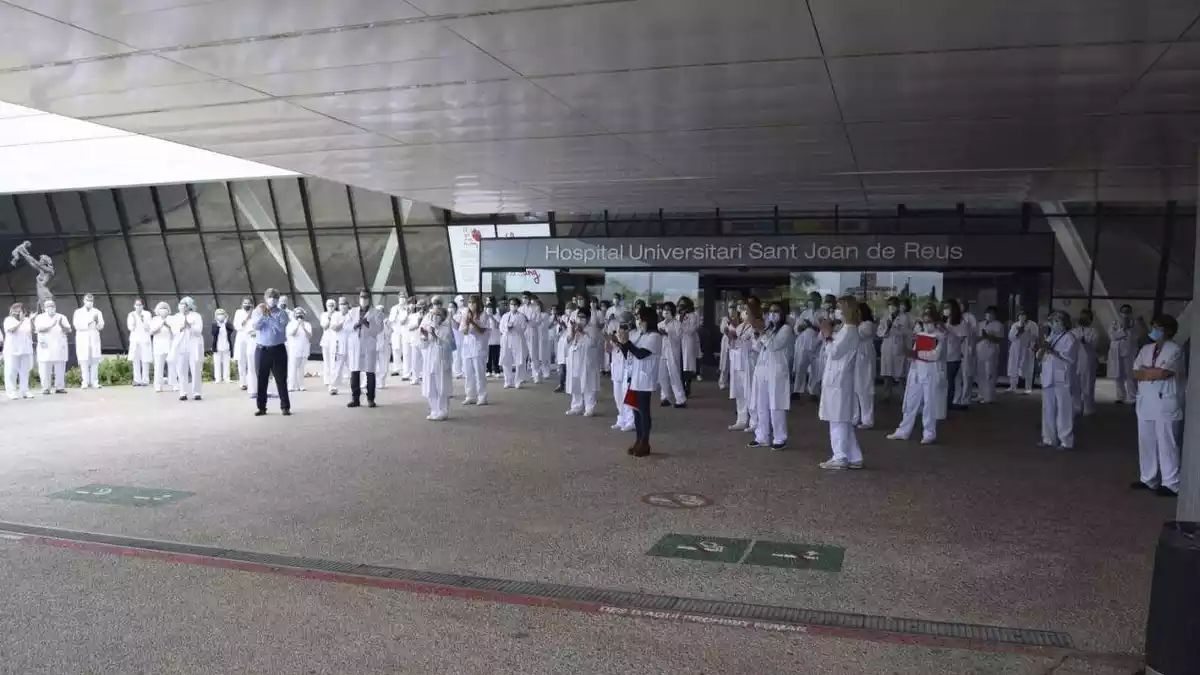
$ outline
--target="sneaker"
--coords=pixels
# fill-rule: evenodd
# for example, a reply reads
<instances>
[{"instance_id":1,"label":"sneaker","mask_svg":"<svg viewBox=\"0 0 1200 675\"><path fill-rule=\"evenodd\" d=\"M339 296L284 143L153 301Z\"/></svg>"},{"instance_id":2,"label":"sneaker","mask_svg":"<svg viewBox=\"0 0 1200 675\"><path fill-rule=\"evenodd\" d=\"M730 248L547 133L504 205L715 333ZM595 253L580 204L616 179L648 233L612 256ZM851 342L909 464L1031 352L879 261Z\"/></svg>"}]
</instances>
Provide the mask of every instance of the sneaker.
<instances>
[{"instance_id":1,"label":"sneaker","mask_svg":"<svg viewBox=\"0 0 1200 675\"><path fill-rule=\"evenodd\" d=\"M1134 482L1129 485L1130 489L1137 490L1142 490L1153 491L1157 489L1157 486L1153 487L1146 484L1139 480Z\"/></svg>"},{"instance_id":2,"label":"sneaker","mask_svg":"<svg viewBox=\"0 0 1200 675\"><path fill-rule=\"evenodd\" d=\"M52 391L49 389L45 389L41 391L42 395L47 396L52 394Z\"/></svg>"},{"instance_id":3,"label":"sneaker","mask_svg":"<svg viewBox=\"0 0 1200 675\"><path fill-rule=\"evenodd\" d=\"M22 397L15 395L11 395L10 394L9 399L15 401L20 399ZM615 425L614 428L616 428Z\"/></svg>"},{"instance_id":4,"label":"sneaker","mask_svg":"<svg viewBox=\"0 0 1200 675\"><path fill-rule=\"evenodd\" d=\"M349 408L356 408L361 407L361 403L358 401L353 400L348 403L346 407Z\"/></svg>"},{"instance_id":5,"label":"sneaker","mask_svg":"<svg viewBox=\"0 0 1200 675\"><path fill-rule=\"evenodd\" d=\"M472 398L468 398L463 401L463 405L475 405L477 400Z\"/></svg>"},{"instance_id":6,"label":"sneaker","mask_svg":"<svg viewBox=\"0 0 1200 675\"><path fill-rule=\"evenodd\" d=\"M246 391L248 390L248 386L246 385L241 385L239 390Z\"/></svg>"},{"instance_id":7,"label":"sneaker","mask_svg":"<svg viewBox=\"0 0 1200 675\"><path fill-rule=\"evenodd\" d=\"M781 442L776 442L771 445L772 448L777 451L781 451L785 449L787 444L785 440Z\"/></svg>"},{"instance_id":8,"label":"sneaker","mask_svg":"<svg viewBox=\"0 0 1200 675\"><path fill-rule=\"evenodd\" d=\"M584 417L594 417L594 414L595 416L594 410L585 410L583 414Z\"/></svg>"},{"instance_id":9,"label":"sneaker","mask_svg":"<svg viewBox=\"0 0 1200 675\"><path fill-rule=\"evenodd\" d=\"M185 401L189 400L188 397L189 396L183 395L179 397L180 402L181 401Z\"/></svg>"},{"instance_id":10,"label":"sneaker","mask_svg":"<svg viewBox=\"0 0 1200 675\"><path fill-rule=\"evenodd\" d=\"M743 431L746 433L753 433L757 430L755 428L751 426L747 426Z\"/></svg>"},{"instance_id":11,"label":"sneaker","mask_svg":"<svg viewBox=\"0 0 1200 675\"><path fill-rule=\"evenodd\" d=\"M1057 448L1064 451L1072 451L1074 450L1073 446L1061 445Z\"/></svg>"},{"instance_id":12,"label":"sneaker","mask_svg":"<svg viewBox=\"0 0 1200 675\"><path fill-rule=\"evenodd\" d=\"M202 400L202 396L200 395L196 395L192 397L194 401L200 401Z\"/></svg>"},{"instance_id":13,"label":"sneaker","mask_svg":"<svg viewBox=\"0 0 1200 675\"><path fill-rule=\"evenodd\" d=\"M55 392L57 394L64 394L68 393L68 390L64 388L60 388L62 389L56 389Z\"/></svg>"},{"instance_id":14,"label":"sneaker","mask_svg":"<svg viewBox=\"0 0 1200 675\"><path fill-rule=\"evenodd\" d=\"M888 440L907 441L908 437L901 434L897 432L890 434L886 437Z\"/></svg>"},{"instance_id":15,"label":"sneaker","mask_svg":"<svg viewBox=\"0 0 1200 675\"><path fill-rule=\"evenodd\" d=\"M567 410L565 414L569 416L575 416L581 414L582 410L574 408Z\"/></svg>"},{"instance_id":16,"label":"sneaker","mask_svg":"<svg viewBox=\"0 0 1200 675\"><path fill-rule=\"evenodd\" d=\"M739 422L729 426L727 430L734 431L744 431L748 426L744 423Z\"/></svg>"},{"instance_id":17,"label":"sneaker","mask_svg":"<svg viewBox=\"0 0 1200 675\"><path fill-rule=\"evenodd\" d=\"M688 404L684 403L678 403L674 405L674 408L679 409L686 409Z\"/></svg>"},{"instance_id":18,"label":"sneaker","mask_svg":"<svg viewBox=\"0 0 1200 675\"><path fill-rule=\"evenodd\" d=\"M162 387L155 387L154 389L156 393L162 393L163 389Z\"/></svg>"},{"instance_id":19,"label":"sneaker","mask_svg":"<svg viewBox=\"0 0 1200 675\"><path fill-rule=\"evenodd\" d=\"M480 397L475 405L479 406L483 406L487 405L487 401L486 397Z\"/></svg>"},{"instance_id":20,"label":"sneaker","mask_svg":"<svg viewBox=\"0 0 1200 675\"><path fill-rule=\"evenodd\" d=\"M339 393L338 389L334 388L330 388L328 393L332 396L336 395Z\"/></svg>"},{"instance_id":21,"label":"sneaker","mask_svg":"<svg viewBox=\"0 0 1200 675\"><path fill-rule=\"evenodd\" d=\"M98 384L94 384L93 383L92 388L97 390L102 389L102 385Z\"/></svg>"},{"instance_id":22,"label":"sneaker","mask_svg":"<svg viewBox=\"0 0 1200 675\"><path fill-rule=\"evenodd\" d=\"M23 396L24 399L31 399L35 398L34 394L33 394L26 392Z\"/></svg>"},{"instance_id":23,"label":"sneaker","mask_svg":"<svg viewBox=\"0 0 1200 675\"><path fill-rule=\"evenodd\" d=\"M369 400L367 404L368 409L369 408L376 408L377 406L376 402L373 400Z\"/></svg>"},{"instance_id":24,"label":"sneaker","mask_svg":"<svg viewBox=\"0 0 1200 675\"><path fill-rule=\"evenodd\" d=\"M618 423L617 424L613 424L610 428L613 430L621 430L622 426Z\"/></svg>"},{"instance_id":25,"label":"sneaker","mask_svg":"<svg viewBox=\"0 0 1200 675\"><path fill-rule=\"evenodd\" d=\"M426 417L426 420L433 421L435 417L432 413Z\"/></svg>"},{"instance_id":26,"label":"sneaker","mask_svg":"<svg viewBox=\"0 0 1200 675\"><path fill-rule=\"evenodd\" d=\"M430 419L432 421L439 422L444 421L448 418L447 417L446 415L439 415L435 416L431 416Z\"/></svg>"},{"instance_id":27,"label":"sneaker","mask_svg":"<svg viewBox=\"0 0 1200 675\"><path fill-rule=\"evenodd\" d=\"M517 382L514 388L520 390L518 389L522 389L523 385L523 382Z\"/></svg>"},{"instance_id":28,"label":"sneaker","mask_svg":"<svg viewBox=\"0 0 1200 675\"><path fill-rule=\"evenodd\" d=\"M664 400L660 400L660 407L669 407L672 405L669 400L662 399Z\"/></svg>"},{"instance_id":29,"label":"sneaker","mask_svg":"<svg viewBox=\"0 0 1200 675\"><path fill-rule=\"evenodd\" d=\"M857 424L857 429L862 430L869 430L874 428L874 424L859 424L858 426Z\"/></svg>"},{"instance_id":30,"label":"sneaker","mask_svg":"<svg viewBox=\"0 0 1200 675\"><path fill-rule=\"evenodd\" d=\"M634 425L631 425L627 426L619 427L619 430L623 432L631 432L635 431L636 427Z\"/></svg>"},{"instance_id":31,"label":"sneaker","mask_svg":"<svg viewBox=\"0 0 1200 675\"><path fill-rule=\"evenodd\" d=\"M747 444L746 448L756 448L767 447L763 444L761 444L756 440L752 440Z\"/></svg>"},{"instance_id":32,"label":"sneaker","mask_svg":"<svg viewBox=\"0 0 1200 675\"><path fill-rule=\"evenodd\" d=\"M848 468L849 464L843 459L838 459L834 458L826 461L819 464L819 468L827 470L843 470Z\"/></svg>"},{"instance_id":33,"label":"sneaker","mask_svg":"<svg viewBox=\"0 0 1200 675\"><path fill-rule=\"evenodd\" d=\"M1057 447L1056 444L1047 442L1043 440L1037 443L1037 447L1042 448L1053 448Z\"/></svg>"},{"instance_id":34,"label":"sneaker","mask_svg":"<svg viewBox=\"0 0 1200 675\"><path fill-rule=\"evenodd\" d=\"M1160 497L1177 498L1179 494L1175 491L1165 486L1160 486L1155 489L1155 494Z\"/></svg>"},{"instance_id":35,"label":"sneaker","mask_svg":"<svg viewBox=\"0 0 1200 675\"><path fill-rule=\"evenodd\" d=\"M554 388L553 393L563 393L565 392L565 388L563 386L559 385Z\"/></svg>"},{"instance_id":36,"label":"sneaker","mask_svg":"<svg viewBox=\"0 0 1200 675\"><path fill-rule=\"evenodd\" d=\"M258 410L255 412L255 416L263 416L267 415L267 411L265 410Z\"/></svg>"},{"instance_id":37,"label":"sneaker","mask_svg":"<svg viewBox=\"0 0 1200 675\"><path fill-rule=\"evenodd\" d=\"M291 412L290 409L283 409L282 411L282 415L285 416L291 416Z\"/></svg>"},{"instance_id":38,"label":"sneaker","mask_svg":"<svg viewBox=\"0 0 1200 675\"><path fill-rule=\"evenodd\" d=\"M847 468L851 470L863 470L864 466L863 462L851 462L847 464Z\"/></svg>"},{"instance_id":39,"label":"sneaker","mask_svg":"<svg viewBox=\"0 0 1200 675\"><path fill-rule=\"evenodd\" d=\"M923 445L932 445L936 443L936 437L923 437L920 443Z\"/></svg>"},{"instance_id":40,"label":"sneaker","mask_svg":"<svg viewBox=\"0 0 1200 675\"><path fill-rule=\"evenodd\" d=\"M503 386L504 389L509 389L513 388L513 385L506 383Z\"/></svg>"}]
</instances>

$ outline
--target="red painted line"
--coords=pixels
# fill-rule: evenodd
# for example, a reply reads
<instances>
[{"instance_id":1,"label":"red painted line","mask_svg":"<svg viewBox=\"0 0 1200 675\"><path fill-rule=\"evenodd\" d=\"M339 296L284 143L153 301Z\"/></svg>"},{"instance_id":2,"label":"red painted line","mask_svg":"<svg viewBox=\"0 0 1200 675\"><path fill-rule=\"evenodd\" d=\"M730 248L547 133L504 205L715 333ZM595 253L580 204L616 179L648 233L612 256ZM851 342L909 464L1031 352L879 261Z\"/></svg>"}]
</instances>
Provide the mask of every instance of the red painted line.
<instances>
[{"instance_id":1,"label":"red painted line","mask_svg":"<svg viewBox=\"0 0 1200 675\"><path fill-rule=\"evenodd\" d=\"M160 551L119 545L71 540L38 535L14 534L3 538L27 544L222 569L283 576L306 580L350 584L403 591L418 594L532 607L573 611L614 617L661 620L685 623L743 628L938 648L952 648L982 652L993 652L1059 658L1066 656L1085 660L1111 662L1123 665L1141 663L1137 657L1125 654L1108 654L1078 650L988 641L975 639L902 634L876 630L755 620L746 620L687 612L645 610L610 606L599 603L533 596L447 585L290 567L212 557L203 555Z\"/></svg>"}]
</instances>

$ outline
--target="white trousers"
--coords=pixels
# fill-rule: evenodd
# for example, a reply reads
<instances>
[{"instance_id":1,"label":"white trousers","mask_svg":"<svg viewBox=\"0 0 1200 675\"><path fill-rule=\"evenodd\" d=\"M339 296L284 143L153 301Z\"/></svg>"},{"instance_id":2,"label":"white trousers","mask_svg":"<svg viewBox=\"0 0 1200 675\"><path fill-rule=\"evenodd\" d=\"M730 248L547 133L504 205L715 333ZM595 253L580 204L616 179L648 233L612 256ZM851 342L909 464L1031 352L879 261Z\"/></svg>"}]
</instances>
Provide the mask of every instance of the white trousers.
<instances>
[{"instance_id":1,"label":"white trousers","mask_svg":"<svg viewBox=\"0 0 1200 675\"><path fill-rule=\"evenodd\" d=\"M243 343L239 349L235 344L236 358L239 376L239 385L247 387L252 392L256 387L256 380L254 374L255 343Z\"/></svg>"},{"instance_id":2,"label":"white trousers","mask_svg":"<svg viewBox=\"0 0 1200 675\"><path fill-rule=\"evenodd\" d=\"M1116 363L1110 365L1110 370L1115 380L1117 390L1116 395L1116 401L1134 404L1136 400L1136 383L1132 378L1132 365L1136 354L1128 357L1119 358Z\"/></svg>"},{"instance_id":3,"label":"white trousers","mask_svg":"<svg viewBox=\"0 0 1200 675\"><path fill-rule=\"evenodd\" d=\"M1074 400L1074 406L1076 414L1091 415L1095 413L1095 386L1096 376L1095 363L1081 372L1076 372Z\"/></svg>"},{"instance_id":4,"label":"white trousers","mask_svg":"<svg viewBox=\"0 0 1200 675\"><path fill-rule=\"evenodd\" d=\"M628 385L618 373L618 377L612 379L613 395L617 410L616 424L621 427L630 427L634 425L635 421L634 417L635 413L634 408L624 403Z\"/></svg>"},{"instance_id":5,"label":"white trousers","mask_svg":"<svg viewBox=\"0 0 1200 675\"><path fill-rule=\"evenodd\" d=\"M1069 384L1057 384L1050 387L1044 387L1042 391L1042 439L1045 444L1072 448L1074 444L1074 408L1072 400L1072 392Z\"/></svg>"},{"instance_id":6,"label":"white trousers","mask_svg":"<svg viewBox=\"0 0 1200 675\"><path fill-rule=\"evenodd\" d=\"M444 391L441 385L442 378L432 377L429 382L427 399L429 406L431 416L437 418L444 418L448 416L449 400L450 391Z\"/></svg>"},{"instance_id":7,"label":"white trousers","mask_svg":"<svg viewBox=\"0 0 1200 675\"><path fill-rule=\"evenodd\" d=\"M969 405L970 401L971 384L974 377L976 366L974 353L968 354L964 352L964 356L960 363L960 367L956 379L955 396L953 402L956 405Z\"/></svg>"},{"instance_id":8,"label":"white trousers","mask_svg":"<svg viewBox=\"0 0 1200 675\"><path fill-rule=\"evenodd\" d=\"M857 409L855 414L856 424L861 424L870 427L874 426L875 404L875 386L873 382L864 390L856 386Z\"/></svg>"},{"instance_id":9,"label":"white trousers","mask_svg":"<svg viewBox=\"0 0 1200 675\"><path fill-rule=\"evenodd\" d=\"M571 410L589 412L593 412L597 402L597 392L593 391L582 392L578 391L581 387L575 387L575 391L572 395Z\"/></svg>"},{"instance_id":10,"label":"white trousers","mask_svg":"<svg viewBox=\"0 0 1200 675\"><path fill-rule=\"evenodd\" d=\"M452 354L452 376L457 378L463 376L463 366L461 345L456 344L456 348Z\"/></svg>"},{"instance_id":11,"label":"white trousers","mask_svg":"<svg viewBox=\"0 0 1200 675\"><path fill-rule=\"evenodd\" d=\"M923 429L922 439L928 441L936 440L937 406L939 398L944 396L933 383L927 384L919 382L912 386L906 386L902 406L902 421L894 434L907 438L912 434L919 413L922 421Z\"/></svg>"},{"instance_id":12,"label":"white trousers","mask_svg":"<svg viewBox=\"0 0 1200 675\"><path fill-rule=\"evenodd\" d=\"M721 347L719 355L719 370L718 385L720 389L724 389L728 385L730 368L729 359L729 347L727 338L722 338Z\"/></svg>"},{"instance_id":13,"label":"white trousers","mask_svg":"<svg viewBox=\"0 0 1200 675\"><path fill-rule=\"evenodd\" d=\"M1008 370L1009 386L1009 391L1014 393L1018 388L1018 379L1022 377L1025 381L1025 390L1027 393L1032 391L1033 385L1033 377L1035 366L1032 353L1027 350L1018 367L1014 367L1010 360L1010 366Z\"/></svg>"},{"instance_id":14,"label":"white trousers","mask_svg":"<svg viewBox=\"0 0 1200 675\"><path fill-rule=\"evenodd\" d=\"M343 379L346 375L345 355L338 355L333 358L333 363L331 368L329 390L334 391L338 390L342 385Z\"/></svg>"},{"instance_id":15,"label":"white trousers","mask_svg":"<svg viewBox=\"0 0 1200 675\"><path fill-rule=\"evenodd\" d=\"M833 459L839 459L851 463L861 463L863 459L860 447L856 437L854 426L851 422L830 422L830 436Z\"/></svg>"},{"instance_id":16,"label":"white trousers","mask_svg":"<svg viewBox=\"0 0 1200 675\"><path fill-rule=\"evenodd\" d=\"M479 403L487 402L486 381L486 356L463 357L463 367L465 383L465 400L474 400Z\"/></svg>"},{"instance_id":17,"label":"white trousers","mask_svg":"<svg viewBox=\"0 0 1200 675\"><path fill-rule=\"evenodd\" d=\"M190 396L201 395L203 355L182 355L176 359L175 367L179 388L181 395Z\"/></svg>"},{"instance_id":18,"label":"white trousers","mask_svg":"<svg viewBox=\"0 0 1200 675\"><path fill-rule=\"evenodd\" d=\"M332 384L335 366L335 348L331 346L322 346L322 370L323 384L328 387Z\"/></svg>"},{"instance_id":19,"label":"white trousers","mask_svg":"<svg viewBox=\"0 0 1200 675\"><path fill-rule=\"evenodd\" d=\"M218 351L213 354L213 372L214 382L222 383L231 381L231 370L230 366L231 362L231 355L229 351Z\"/></svg>"},{"instance_id":20,"label":"white trousers","mask_svg":"<svg viewBox=\"0 0 1200 675\"><path fill-rule=\"evenodd\" d=\"M66 361L54 361L52 362L39 362L39 377L43 391L50 390L61 390L65 389L65 381Z\"/></svg>"},{"instance_id":21,"label":"white trousers","mask_svg":"<svg viewBox=\"0 0 1200 675\"><path fill-rule=\"evenodd\" d=\"M808 390L811 366L811 358L806 355L795 358L793 370L793 386L792 391L795 393L804 393Z\"/></svg>"},{"instance_id":22,"label":"white trousers","mask_svg":"<svg viewBox=\"0 0 1200 675\"><path fill-rule=\"evenodd\" d=\"M28 395L28 385L34 357L31 353L22 355L4 355L5 375L5 391L10 398L16 398Z\"/></svg>"},{"instance_id":23,"label":"white trousers","mask_svg":"<svg viewBox=\"0 0 1200 675\"><path fill-rule=\"evenodd\" d=\"M1180 438L1182 423L1178 421L1138 420L1138 439L1140 478L1143 483L1151 487L1164 486L1178 492L1180 460L1181 455Z\"/></svg>"},{"instance_id":24,"label":"white trousers","mask_svg":"<svg viewBox=\"0 0 1200 675\"><path fill-rule=\"evenodd\" d=\"M996 392L996 384L999 353L988 354L976 351L976 384L978 388L980 403L990 403L994 401Z\"/></svg>"},{"instance_id":25,"label":"white trousers","mask_svg":"<svg viewBox=\"0 0 1200 675\"><path fill-rule=\"evenodd\" d=\"M96 358L92 359L81 360L79 363L81 379L81 388L92 387L99 387L98 367L101 359Z\"/></svg>"},{"instance_id":26,"label":"white trousers","mask_svg":"<svg viewBox=\"0 0 1200 675\"><path fill-rule=\"evenodd\" d=\"M524 371L525 367L523 364L515 366L502 366L504 373L504 382L506 387L513 387L522 384L524 380Z\"/></svg>"},{"instance_id":27,"label":"white trousers","mask_svg":"<svg viewBox=\"0 0 1200 675\"><path fill-rule=\"evenodd\" d=\"M751 422L751 412L748 397L744 396L735 398L736 416L735 425L751 428L754 426Z\"/></svg>"},{"instance_id":28,"label":"white trousers","mask_svg":"<svg viewBox=\"0 0 1200 675\"><path fill-rule=\"evenodd\" d=\"M140 359L135 359L131 361L134 384L145 385L149 384L150 380L150 367L151 361L144 361ZM146 349L142 353L149 355L149 349Z\"/></svg>"},{"instance_id":29,"label":"white trousers","mask_svg":"<svg viewBox=\"0 0 1200 675\"><path fill-rule=\"evenodd\" d=\"M307 360L304 356L295 357L289 358L288 383L288 391L298 391L303 389L304 381L305 367Z\"/></svg>"},{"instance_id":30,"label":"white trousers","mask_svg":"<svg viewBox=\"0 0 1200 675\"><path fill-rule=\"evenodd\" d=\"M391 348L391 355L392 360L391 369L391 373L397 375L406 376L406 372L404 368L404 350L403 346L399 348Z\"/></svg>"},{"instance_id":31,"label":"white trousers","mask_svg":"<svg viewBox=\"0 0 1200 675\"><path fill-rule=\"evenodd\" d=\"M808 372L807 393L811 396L816 396L820 394L820 390L824 369L824 353L819 353L816 357L811 359L808 368Z\"/></svg>"},{"instance_id":32,"label":"white trousers","mask_svg":"<svg viewBox=\"0 0 1200 675\"><path fill-rule=\"evenodd\" d=\"M390 349L387 345L377 350L376 369L376 381L377 387L382 388L386 387L387 383L387 378L390 372L389 362L388 361L390 354Z\"/></svg>"},{"instance_id":33,"label":"white trousers","mask_svg":"<svg viewBox=\"0 0 1200 675\"><path fill-rule=\"evenodd\" d=\"M405 376L414 383L420 382L421 374L421 352L419 346L406 341L403 346L403 361Z\"/></svg>"},{"instance_id":34,"label":"white trousers","mask_svg":"<svg viewBox=\"0 0 1200 675\"><path fill-rule=\"evenodd\" d=\"M788 440L787 411L771 409L770 404L771 400L770 383L762 382L756 389L756 397L757 423L755 427L755 439L759 444L764 445L775 443L784 443Z\"/></svg>"},{"instance_id":35,"label":"white trousers","mask_svg":"<svg viewBox=\"0 0 1200 675\"><path fill-rule=\"evenodd\" d=\"M677 405L685 403L687 399L683 389L682 374L682 365L678 358L667 357L660 359L659 378L660 399L664 401L671 401ZM673 393L674 399L670 399Z\"/></svg>"},{"instance_id":36,"label":"white trousers","mask_svg":"<svg viewBox=\"0 0 1200 675\"><path fill-rule=\"evenodd\" d=\"M161 391L167 383L166 369L167 359L167 354L154 354L154 384L156 391Z\"/></svg>"}]
</instances>

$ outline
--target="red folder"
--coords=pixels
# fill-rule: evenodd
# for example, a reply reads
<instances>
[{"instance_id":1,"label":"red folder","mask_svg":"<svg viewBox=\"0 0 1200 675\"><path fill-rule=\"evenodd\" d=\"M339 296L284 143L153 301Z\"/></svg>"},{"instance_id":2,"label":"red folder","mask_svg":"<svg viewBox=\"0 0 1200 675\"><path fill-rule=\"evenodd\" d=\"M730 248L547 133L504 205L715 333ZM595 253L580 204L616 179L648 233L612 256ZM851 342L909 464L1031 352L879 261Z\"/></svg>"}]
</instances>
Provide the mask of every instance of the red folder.
<instances>
[{"instance_id":1,"label":"red folder","mask_svg":"<svg viewBox=\"0 0 1200 675\"><path fill-rule=\"evenodd\" d=\"M635 408L637 407L637 395L636 391L629 388L626 392L623 401L625 404Z\"/></svg>"},{"instance_id":2,"label":"red folder","mask_svg":"<svg viewBox=\"0 0 1200 675\"><path fill-rule=\"evenodd\" d=\"M918 352L923 352L935 350L939 342L936 337L928 335L917 335L915 338L914 350Z\"/></svg>"}]
</instances>

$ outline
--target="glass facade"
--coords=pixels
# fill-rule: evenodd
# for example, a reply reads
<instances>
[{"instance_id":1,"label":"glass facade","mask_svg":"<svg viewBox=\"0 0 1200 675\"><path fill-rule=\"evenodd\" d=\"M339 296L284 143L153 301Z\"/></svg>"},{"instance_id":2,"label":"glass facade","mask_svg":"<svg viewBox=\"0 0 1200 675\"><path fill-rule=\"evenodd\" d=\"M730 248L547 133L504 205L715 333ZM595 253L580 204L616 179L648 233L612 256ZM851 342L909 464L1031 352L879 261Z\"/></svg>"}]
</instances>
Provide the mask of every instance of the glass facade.
<instances>
[{"instance_id":1,"label":"glass facade","mask_svg":"<svg viewBox=\"0 0 1200 675\"><path fill-rule=\"evenodd\" d=\"M380 303L393 304L396 292L452 293L455 287L445 224L445 212L435 207L317 179L289 178L0 196L0 306L36 301L35 272L18 260L15 266L8 253L27 240L34 256L49 255L57 272L51 286L61 313L72 314L86 293L92 293L107 322L101 338L106 352L124 352L128 343L125 319L136 297L144 298L149 308L162 300L174 308L181 296L192 296L203 315L210 318L217 307L234 310L243 296L257 297L272 286L312 314L320 312L325 298L371 289Z\"/></svg>"},{"instance_id":2,"label":"glass facade","mask_svg":"<svg viewBox=\"0 0 1200 675\"><path fill-rule=\"evenodd\" d=\"M317 179L290 178L0 196L0 307L36 298L34 271L7 254L23 241L30 241L32 255L49 255L57 272L51 287L62 311L70 314L89 291L108 320L102 336L106 352L126 350L125 318L135 297L174 306L180 296L192 296L206 317L219 307L232 311L244 296L256 297L273 286L313 314L320 313L325 299L369 289L390 306L398 292L421 294L483 293L501 297L529 290L551 303L579 292L672 300L686 294L701 304L733 292L711 279L730 270L671 271L539 270L490 274L479 273L478 241L492 237L715 236L829 233L1054 233L1058 246L1053 270L1012 282L1001 297L1036 297L1039 311L1051 304L1074 312L1098 302L1133 305L1139 315L1178 311L1191 299L1196 227L1195 203L1123 204L1066 203L1044 211L1045 204L910 210L902 206L887 209L801 213L778 211L628 214L618 212L477 217L454 216L435 206ZM995 301L994 281L944 277L938 272L778 272L755 280L752 270L743 292L795 301L811 290L861 295L874 302L905 287L916 296L951 294L985 304Z\"/></svg>"}]
</instances>

